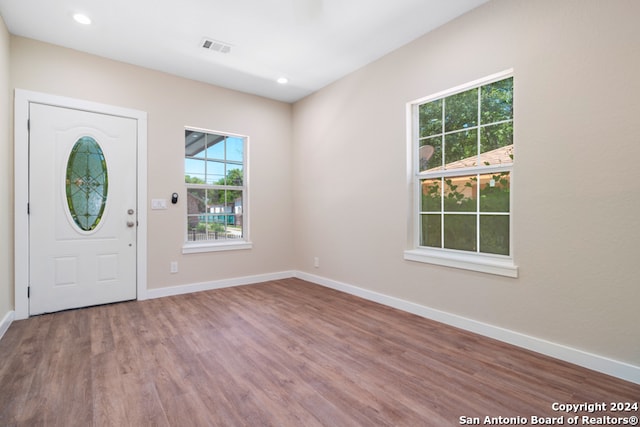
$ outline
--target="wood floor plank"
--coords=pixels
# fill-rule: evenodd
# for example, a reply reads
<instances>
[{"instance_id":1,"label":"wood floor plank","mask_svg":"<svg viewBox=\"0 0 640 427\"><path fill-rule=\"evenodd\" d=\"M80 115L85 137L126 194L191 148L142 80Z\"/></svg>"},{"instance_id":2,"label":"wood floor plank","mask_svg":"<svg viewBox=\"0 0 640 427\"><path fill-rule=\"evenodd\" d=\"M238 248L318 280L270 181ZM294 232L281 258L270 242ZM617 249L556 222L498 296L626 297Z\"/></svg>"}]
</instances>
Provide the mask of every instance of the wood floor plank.
<instances>
[{"instance_id":1,"label":"wood floor plank","mask_svg":"<svg viewBox=\"0 0 640 427\"><path fill-rule=\"evenodd\" d=\"M127 425L127 402L122 397L126 392L119 366L119 362L116 354L113 350L112 352L104 352L94 356L91 359L92 370L93 416L93 421L95 425Z\"/></svg>"},{"instance_id":2,"label":"wood floor plank","mask_svg":"<svg viewBox=\"0 0 640 427\"><path fill-rule=\"evenodd\" d=\"M640 400L640 386L362 299L296 279L289 279L145 301L135 301L45 315L14 322L0 342L0 426L339 426L459 426L459 417L510 416L560 416L550 408L552 402L634 402Z\"/></svg>"},{"instance_id":3,"label":"wood floor plank","mask_svg":"<svg viewBox=\"0 0 640 427\"><path fill-rule=\"evenodd\" d=\"M366 375L362 376L355 369L350 373L355 376L359 376L362 380L357 382L349 380L349 374L341 367L345 365L343 357L347 354L339 344L343 340L336 340L332 333L328 334L319 334L320 330L327 331L326 327L315 329L316 335L308 335L305 330L287 328L279 329L275 322L262 322L266 315L264 312L247 311L245 317L250 327L260 331L260 344L252 357L257 359L275 353L276 349L268 348L275 343L283 348L294 349L315 347L319 351L301 353L289 352L291 362L290 366L297 364L306 368L301 372L295 372L294 375L301 376L310 382L328 378L333 379L330 383L341 384L340 390L328 388L324 395L327 402L335 401L337 405L345 405L351 408L353 412L358 414L369 411L380 414L381 418L373 420L379 425L385 424L385 420L396 421L395 413L402 413L402 417L408 421L413 411L410 406L404 406L396 400L394 394L386 393L380 388L375 387L379 393L374 394L370 393ZM304 337L304 342L299 345L292 344L288 337ZM352 367L360 361L350 358L345 362ZM274 360L268 360L269 365L272 369L278 362ZM352 394L361 396L360 401L353 401ZM323 375L307 375L307 372L319 372ZM246 332L240 331L236 336L246 336ZM320 359L312 357L313 353L321 355ZM366 401L366 406L362 406L362 401ZM398 381L398 377L394 377L393 381ZM362 371L367 369L364 365Z\"/></svg>"},{"instance_id":4,"label":"wood floor plank","mask_svg":"<svg viewBox=\"0 0 640 427\"><path fill-rule=\"evenodd\" d=\"M34 375L29 392L27 410L22 412L20 420L29 420L26 424L33 423L37 419L41 419L44 425L59 426L78 425L91 425L93 416L92 410L91 369L89 361L91 353L90 338L83 324L88 321L85 310L73 310L50 315L50 330L45 340L45 345L38 350L43 356L35 371L41 375Z\"/></svg>"},{"instance_id":5,"label":"wood floor plank","mask_svg":"<svg viewBox=\"0 0 640 427\"><path fill-rule=\"evenodd\" d=\"M43 375L43 361L44 355L41 351L41 347L48 334L50 327L50 323L39 318L34 318L32 322L22 321L17 321L12 324L0 343L0 396L0 425L15 426L18 420L18 416L25 408L27 413L36 413L37 403L30 392L32 383L37 374ZM28 408L34 408L30 412Z\"/></svg>"},{"instance_id":6,"label":"wood floor plank","mask_svg":"<svg viewBox=\"0 0 640 427\"><path fill-rule=\"evenodd\" d=\"M318 395L316 390L308 385L300 375L291 359L287 358L287 365L283 364L282 357L272 358L269 354L278 354L282 347L279 341L275 340L267 344L263 342L264 336L260 333L256 335L248 332L251 327L248 323L223 331L225 340L238 355L233 358L239 360L240 366L235 366L230 372L241 372L242 381L248 389L259 391L258 398L269 403L266 407L280 408L277 419L287 421L287 425L322 425L317 422L320 417L313 410L317 404L321 405L327 412L321 415L340 425L352 421L349 416L345 416L325 399ZM310 402L309 395L319 398Z\"/></svg>"}]
</instances>

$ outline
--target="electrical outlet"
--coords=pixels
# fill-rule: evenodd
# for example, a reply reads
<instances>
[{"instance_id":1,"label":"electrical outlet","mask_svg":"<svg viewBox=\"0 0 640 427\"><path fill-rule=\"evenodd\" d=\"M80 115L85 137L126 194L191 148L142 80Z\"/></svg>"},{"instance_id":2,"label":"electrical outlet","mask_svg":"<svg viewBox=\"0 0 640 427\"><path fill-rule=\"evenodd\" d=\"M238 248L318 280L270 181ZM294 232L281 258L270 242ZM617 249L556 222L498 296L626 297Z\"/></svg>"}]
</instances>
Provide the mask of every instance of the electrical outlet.
<instances>
[{"instance_id":1,"label":"electrical outlet","mask_svg":"<svg viewBox=\"0 0 640 427\"><path fill-rule=\"evenodd\" d=\"M314 257L314 266L315 268L319 268L320 264L319 257Z\"/></svg>"},{"instance_id":2,"label":"electrical outlet","mask_svg":"<svg viewBox=\"0 0 640 427\"><path fill-rule=\"evenodd\" d=\"M174 274L177 273L178 273L178 263L174 261L170 263L170 273Z\"/></svg>"}]
</instances>

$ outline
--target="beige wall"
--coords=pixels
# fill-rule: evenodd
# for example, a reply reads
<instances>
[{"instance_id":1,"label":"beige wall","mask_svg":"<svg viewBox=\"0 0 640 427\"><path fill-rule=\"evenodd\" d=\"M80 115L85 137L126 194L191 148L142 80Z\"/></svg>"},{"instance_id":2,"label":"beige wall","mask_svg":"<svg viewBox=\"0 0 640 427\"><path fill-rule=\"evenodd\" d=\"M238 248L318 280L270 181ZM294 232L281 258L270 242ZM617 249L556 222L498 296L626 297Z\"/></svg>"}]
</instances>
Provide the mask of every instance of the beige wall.
<instances>
[{"instance_id":1,"label":"beige wall","mask_svg":"<svg viewBox=\"0 0 640 427\"><path fill-rule=\"evenodd\" d=\"M184 285L288 270L292 269L291 190L290 158L291 148L291 105L224 89L133 66L24 38L11 36L12 87L71 97L145 111L148 115L148 198L169 198L173 192L179 192L181 202L165 211L149 210L148 225L148 288ZM184 125L250 136L250 235L255 247L251 250L181 255L184 236L186 191L183 184ZM170 261L178 261L179 273L170 275Z\"/></svg>"},{"instance_id":2,"label":"beige wall","mask_svg":"<svg viewBox=\"0 0 640 427\"><path fill-rule=\"evenodd\" d=\"M628 363L640 366L640 294L638 263L640 259L640 138L640 58L638 54L640 1L559 1L495 0L483 6L295 104L294 109L294 207L296 222L296 265L299 270ZM514 68L515 102L514 253L521 277L514 279L402 260L407 241L409 194L406 173L405 103L509 68ZM311 265L315 256L320 257L320 269Z\"/></svg>"},{"instance_id":3,"label":"beige wall","mask_svg":"<svg viewBox=\"0 0 640 427\"><path fill-rule=\"evenodd\" d=\"M0 17L0 237L0 322L13 308L14 297L13 272L13 151L13 144L10 129L12 102L12 97L9 88L10 37L2 17Z\"/></svg>"}]
</instances>

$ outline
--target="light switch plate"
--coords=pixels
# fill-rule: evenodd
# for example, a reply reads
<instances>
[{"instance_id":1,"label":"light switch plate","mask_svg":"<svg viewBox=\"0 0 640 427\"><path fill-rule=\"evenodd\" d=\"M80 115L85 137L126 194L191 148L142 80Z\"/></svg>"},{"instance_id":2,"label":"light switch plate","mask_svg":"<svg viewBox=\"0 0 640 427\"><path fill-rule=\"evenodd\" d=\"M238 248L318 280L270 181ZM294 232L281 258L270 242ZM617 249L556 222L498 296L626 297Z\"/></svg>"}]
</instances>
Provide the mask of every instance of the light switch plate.
<instances>
[{"instance_id":1,"label":"light switch plate","mask_svg":"<svg viewBox=\"0 0 640 427\"><path fill-rule=\"evenodd\" d=\"M151 204L152 211L153 210L160 210L167 209L167 200L165 199L152 199Z\"/></svg>"}]
</instances>

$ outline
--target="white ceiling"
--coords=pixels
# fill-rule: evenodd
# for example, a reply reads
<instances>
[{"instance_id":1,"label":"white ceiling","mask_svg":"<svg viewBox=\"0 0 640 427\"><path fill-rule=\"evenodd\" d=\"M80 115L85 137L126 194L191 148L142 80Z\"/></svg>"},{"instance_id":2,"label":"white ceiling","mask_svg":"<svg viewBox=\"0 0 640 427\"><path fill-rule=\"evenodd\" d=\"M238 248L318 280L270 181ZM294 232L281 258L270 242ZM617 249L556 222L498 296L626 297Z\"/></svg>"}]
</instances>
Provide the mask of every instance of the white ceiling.
<instances>
[{"instance_id":1,"label":"white ceiling","mask_svg":"<svg viewBox=\"0 0 640 427\"><path fill-rule=\"evenodd\" d=\"M0 0L0 12L10 33L193 79L286 102L293 102L313 92L478 6L488 0L160 0ZM201 43L205 37L231 44L231 52L222 53L202 48ZM72 20L73 13L82 12L93 20L90 26L81 25ZM285 85L276 84L276 79L283 76L290 81Z\"/></svg>"}]
</instances>

